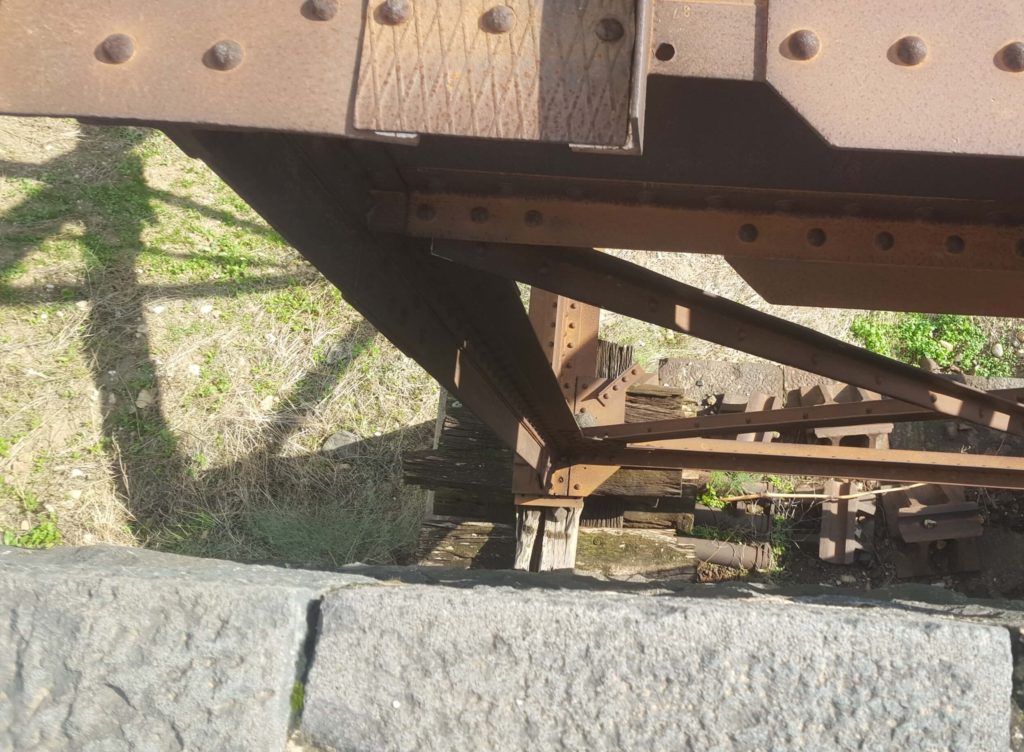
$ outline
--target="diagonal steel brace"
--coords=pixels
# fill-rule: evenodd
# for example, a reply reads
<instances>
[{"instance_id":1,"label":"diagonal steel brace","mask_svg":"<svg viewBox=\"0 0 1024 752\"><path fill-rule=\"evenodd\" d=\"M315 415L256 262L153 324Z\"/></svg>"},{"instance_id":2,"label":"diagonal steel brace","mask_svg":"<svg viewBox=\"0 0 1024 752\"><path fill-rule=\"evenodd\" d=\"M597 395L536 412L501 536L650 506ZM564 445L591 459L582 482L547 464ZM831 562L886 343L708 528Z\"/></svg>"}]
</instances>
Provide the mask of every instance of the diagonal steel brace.
<instances>
[{"instance_id":1,"label":"diagonal steel brace","mask_svg":"<svg viewBox=\"0 0 1024 752\"><path fill-rule=\"evenodd\" d=\"M821 333L716 296L592 249L567 248L434 240L434 254L465 265L547 289L611 311L867 389L965 421L1024 436L1024 405L994 395L870 352Z\"/></svg>"}]
</instances>

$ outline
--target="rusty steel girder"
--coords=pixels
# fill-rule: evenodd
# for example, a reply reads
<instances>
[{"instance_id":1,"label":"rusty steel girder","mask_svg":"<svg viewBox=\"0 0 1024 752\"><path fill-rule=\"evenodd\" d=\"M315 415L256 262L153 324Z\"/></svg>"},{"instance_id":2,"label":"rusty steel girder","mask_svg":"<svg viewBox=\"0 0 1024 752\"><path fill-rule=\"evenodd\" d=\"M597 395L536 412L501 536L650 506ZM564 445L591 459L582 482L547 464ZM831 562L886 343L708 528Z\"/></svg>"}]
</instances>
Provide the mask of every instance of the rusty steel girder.
<instances>
[{"instance_id":1,"label":"rusty steel girder","mask_svg":"<svg viewBox=\"0 0 1024 752\"><path fill-rule=\"evenodd\" d=\"M886 394L878 404L751 412L738 433L767 433L780 425L842 425L857 411L878 409L889 419L947 416L1018 434L1024 433L1024 408L1015 394L981 392L740 307L589 250L612 246L721 254L772 302L1024 316L1024 138L1014 124L1024 96L1024 5L996 0L869 0L843 4L798 0L503 0L257 0L128 2L1 0L0 113L72 116L161 126L184 150L208 163L338 287L358 310L466 404L517 452L525 497L568 502L613 466L730 468L1024 488L1021 459L715 441L730 417L624 428L615 416L615 389L642 375L628 372L614 382L556 379L574 359L549 346L524 311L513 279L590 306L586 327L595 332L599 306ZM608 425L603 436L582 415ZM653 435L671 444L643 444Z\"/></svg>"}]
</instances>

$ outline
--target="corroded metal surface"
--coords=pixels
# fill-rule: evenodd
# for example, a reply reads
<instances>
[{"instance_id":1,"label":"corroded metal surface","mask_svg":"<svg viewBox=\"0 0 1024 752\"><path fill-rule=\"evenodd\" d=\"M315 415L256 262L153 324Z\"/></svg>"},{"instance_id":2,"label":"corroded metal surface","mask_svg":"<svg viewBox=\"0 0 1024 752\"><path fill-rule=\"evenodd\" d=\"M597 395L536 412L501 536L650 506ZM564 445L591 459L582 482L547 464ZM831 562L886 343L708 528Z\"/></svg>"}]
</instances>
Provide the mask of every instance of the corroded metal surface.
<instances>
[{"instance_id":1,"label":"corroded metal surface","mask_svg":"<svg viewBox=\"0 0 1024 752\"><path fill-rule=\"evenodd\" d=\"M1024 4L1002 0L859 0L855 2L822 2L818 0L771 0L767 29L767 79L830 144L845 147L1005 155L1024 154L1024 134L1017 124L1024 96L1013 45L1024 32ZM792 54L790 35L803 30L813 31L820 40L820 52L805 61Z\"/></svg>"},{"instance_id":2,"label":"corroded metal surface","mask_svg":"<svg viewBox=\"0 0 1024 752\"><path fill-rule=\"evenodd\" d=\"M4 0L0 5L0 113L66 115L137 121L158 121L338 134L346 133L349 95L354 75L362 11L359 3L342 2L331 15L325 1L281 3L277 0L180 0L142 3L135 0L105 0L102 4L64 0L42 4L34 0Z\"/></svg>"},{"instance_id":3,"label":"corroded metal surface","mask_svg":"<svg viewBox=\"0 0 1024 752\"><path fill-rule=\"evenodd\" d=\"M503 6L484 0L422 0L396 4L408 8L404 17L396 21L389 10L394 0L372 0L366 19L354 119L358 128L379 131L442 134L615 146L626 144L635 23L633 2L629 0L584 0L572 3L537 0L507 0Z\"/></svg>"},{"instance_id":4,"label":"corroded metal surface","mask_svg":"<svg viewBox=\"0 0 1024 752\"><path fill-rule=\"evenodd\" d=\"M716 0L655 0L654 5L654 36L650 50L652 74L752 80L763 75L763 54L759 42L759 26L768 9L765 0L733 0L727 3Z\"/></svg>"},{"instance_id":5,"label":"corroded metal surface","mask_svg":"<svg viewBox=\"0 0 1024 752\"><path fill-rule=\"evenodd\" d=\"M1024 227L1013 225L965 225L961 223L912 221L852 216L819 216L777 212L696 208L639 203L631 204L542 197L423 194L412 194L404 228L410 235L451 239L583 247L641 248L646 250L718 253L741 258L843 262L869 265L950 268L983 268L1024 272ZM423 214L423 206L430 206L434 214Z\"/></svg>"}]
</instances>

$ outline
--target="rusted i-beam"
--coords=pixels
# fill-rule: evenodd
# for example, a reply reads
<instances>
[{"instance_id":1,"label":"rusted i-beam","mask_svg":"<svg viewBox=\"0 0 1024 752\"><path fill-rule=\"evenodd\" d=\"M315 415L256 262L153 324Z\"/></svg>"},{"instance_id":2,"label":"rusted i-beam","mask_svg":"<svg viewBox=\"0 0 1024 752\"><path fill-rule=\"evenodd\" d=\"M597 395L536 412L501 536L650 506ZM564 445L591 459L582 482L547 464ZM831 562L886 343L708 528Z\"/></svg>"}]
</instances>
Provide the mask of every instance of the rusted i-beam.
<instances>
[{"instance_id":1,"label":"rusted i-beam","mask_svg":"<svg viewBox=\"0 0 1024 752\"><path fill-rule=\"evenodd\" d=\"M441 241L433 241L435 254L468 266L524 282L628 316L864 388L982 426L1024 435L1024 406L859 348L821 333L710 294L603 253L588 249Z\"/></svg>"}]
</instances>

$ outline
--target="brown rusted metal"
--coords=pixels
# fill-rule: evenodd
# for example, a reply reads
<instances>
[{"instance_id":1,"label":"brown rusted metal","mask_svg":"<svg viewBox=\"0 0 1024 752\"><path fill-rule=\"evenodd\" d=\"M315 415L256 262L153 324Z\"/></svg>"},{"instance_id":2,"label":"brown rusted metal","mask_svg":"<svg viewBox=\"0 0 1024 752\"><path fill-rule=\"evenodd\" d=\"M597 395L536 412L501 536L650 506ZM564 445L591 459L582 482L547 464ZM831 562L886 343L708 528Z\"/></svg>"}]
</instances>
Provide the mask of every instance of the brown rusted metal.
<instances>
[{"instance_id":1,"label":"brown rusted metal","mask_svg":"<svg viewBox=\"0 0 1024 752\"><path fill-rule=\"evenodd\" d=\"M455 242L434 242L435 253L473 267L552 290L634 318L869 389L975 424L1024 435L1024 406L858 348L809 329L720 298L599 252L585 249L562 249Z\"/></svg>"},{"instance_id":2,"label":"brown rusted metal","mask_svg":"<svg viewBox=\"0 0 1024 752\"><path fill-rule=\"evenodd\" d=\"M638 248L655 251L679 251L722 254L734 258L851 263L880 267L897 266L994 269L1024 274L1024 258L1018 254L1018 243L1024 236L1024 227L998 225L965 227L962 223L881 220L854 216L805 216L782 212L751 212L548 198L478 196L459 194L412 194L405 226L391 228L421 237L548 246ZM953 236L963 238L967 251L963 254L949 253L946 242ZM478 206L487 209L487 221L472 222L472 210ZM807 240L814 229L823 232L826 240L816 246ZM429 206L435 211L428 220L416 215L416 207ZM543 221L531 224L525 220L529 211L537 212ZM878 240L882 232L892 235L893 246Z\"/></svg>"},{"instance_id":3,"label":"brown rusted metal","mask_svg":"<svg viewBox=\"0 0 1024 752\"><path fill-rule=\"evenodd\" d=\"M404 223L392 223L385 228L430 238L561 246L638 247L650 250L722 253L751 284L773 302L941 312L953 305L961 312L1010 316L1024 315L1024 297L1013 293L1024 286L1024 228L1017 225L974 225L844 216L801 216L788 213L744 212L644 204L586 202L572 199L414 194ZM473 222L471 212L486 207L486 221ZM962 244L962 253L949 252L951 238Z\"/></svg>"},{"instance_id":4,"label":"brown rusted metal","mask_svg":"<svg viewBox=\"0 0 1024 752\"><path fill-rule=\"evenodd\" d=\"M824 3L819 0L771 0L767 19L766 80L831 144L842 147L1007 155L1020 155L1024 149L1024 133L1012 125L1021 105L1020 83L1000 53L1024 25L1024 4L999 0L931 0L862 0L844 3ZM811 29L820 39L821 52L805 62L788 53L787 40L798 30Z\"/></svg>"},{"instance_id":5,"label":"brown rusted metal","mask_svg":"<svg viewBox=\"0 0 1024 752\"><path fill-rule=\"evenodd\" d=\"M857 552L863 548L856 535L859 499L838 498L851 494L852 484L829 479L825 484L825 493L831 497L823 502L821 509L822 514L819 541L819 558L829 563L848 565L853 563Z\"/></svg>"},{"instance_id":6,"label":"brown rusted metal","mask_svg":"<svg viewBox=\"0 0 1024 752\"><path fill-rule=\"evenodd\" d=\"M1007 317L1024 316L1024 299L1018 294L1024 281L1020 272L970 268L933 268L895 265L879 266L728 257L730 264L766 301L776 304L938 313L948 312L952 305L958 313Z\"/></svg>"},{"instance_id":7,"label":"brown rusted metal","mask_svg":"<svg viewBox=\"0 0 1024 752\"><path fill-rule=\"evenodd\" d=\"M533 496L516 494L514 497L514 505L522 507L563 508L582 509L584 506L584 499L565 496Z\"/></svg>"},{"instance_id":8,"label":"brown rusted metal","mask_svg":"<svg viewBox=\"0 0 1024 752\"><path fill-rule=\"evenodd\" d=\"M349 101L356 70L362 3L345 1L329 19L313 15L317 6L266 0L180 0L139 4L134 0L107 0L101 4L63 0L43 6L34 0L5 0L0 5L0 113L64 115L124 120L203 124L333 134L347 133ZM122 37L131 38L131 55L126 44L110 41Z\"/></svg>"},{"instance_id":9,"label":"brown rusted metal","mask_svg":"<svg viewBox=\"0 0 1024 752\"><path fill-rule=\"evenodd\" d=\"M650 422L587 427L582 429L584 436L620 442L633 442L660 439L724 436L736 434L740 430L753 431L807 429L829 426L843 426L863 424L866 420L878 420L890 423L947 419L945 415L897 400L883 399L871 401L829 404L806 408L794 407L747 413L723 413ZM1024 400L1024 390L995 390L993 394L1004 399Z\"/></svg>"},{"instance_id":10,"label":"brown rusted metal","mask_svg":"<svg viewBox=\"0 0 1024 752\"><path fill-rule=\"evenodd\" d=\"M652 73L661 75L752 80L763 76L764 58L759 38L760 25L767 10L765 0L740 0L725 2L714 0L654 0L654 35L650 49Z\"/></svg>"},{"instance_id":11,"label":"brown rusted metal","mask_svg":"<svg viewBox=\"0 0 1024 752\"><path fill-rule=\"evenodd\" d=\"M366 15L355 107L355 126L361 129L556 142L621 147L627 140L635 29L633 0L587 0L571 3L553 3L542 0L505 0L499 5L479 0L419 0L407 3L409 16L398 24L381 17L387 3L372 0Z\"/></svg>"},{"instance_id":12,"label":"brown rusted metal","mask_svg":"<svg viewBox=\"0 0 1024 752\"><path fill-rule=\"evenodd\" d=\"M696 557L699 561L732 568L763 571L771 568L773 561L772 547L768 543L749 544L689 537L683 537L677 540L693 545Z\"/></svg>"},{"instance_id":13,"label":"brown rusted metal","mask_svg":"<svg viewBox=\"0 0 1024 752\"><path fill-rule=\"evenodd\" d=\"M978 570L980 566L977 542L984 531L978 503L966 502L963 488L941 485L928 485L921 487L893 492L882 497L882 506L888 534L891 540L893 561L899 577L916 577Z\"/></svg>"},{"instance_id":14,"label":"brown rusted metal","mask_svg":"<svg viewBox=\"0 0 1024 752\"><path fill-rule=\"evenodd\" d=\"M956 485L1014 489L1024 489L1024 458L906 450L883 450L815 445L769 444L697 438L629 445L617 448L592 439L584 448L573 452L569 461L580 463L614 464L626 467L669 469L696 468L711 470L745 470L755 472L912 482L941 483Z\"/></svg>"},{"instance_id":15,"label":"brown rusted metal","mask_svg":"<svg viewBox=\"0 0 1024 752\"><path fill-rule=\"evenodd\" d=\"M967 502L962 488L933 484L926 486L894 492L883 497L887 528L890 537L898 538L907 543L923 543L946 540L980 537L983 531L983 522L977 502Z\"/></svg>"}]
</instances>

